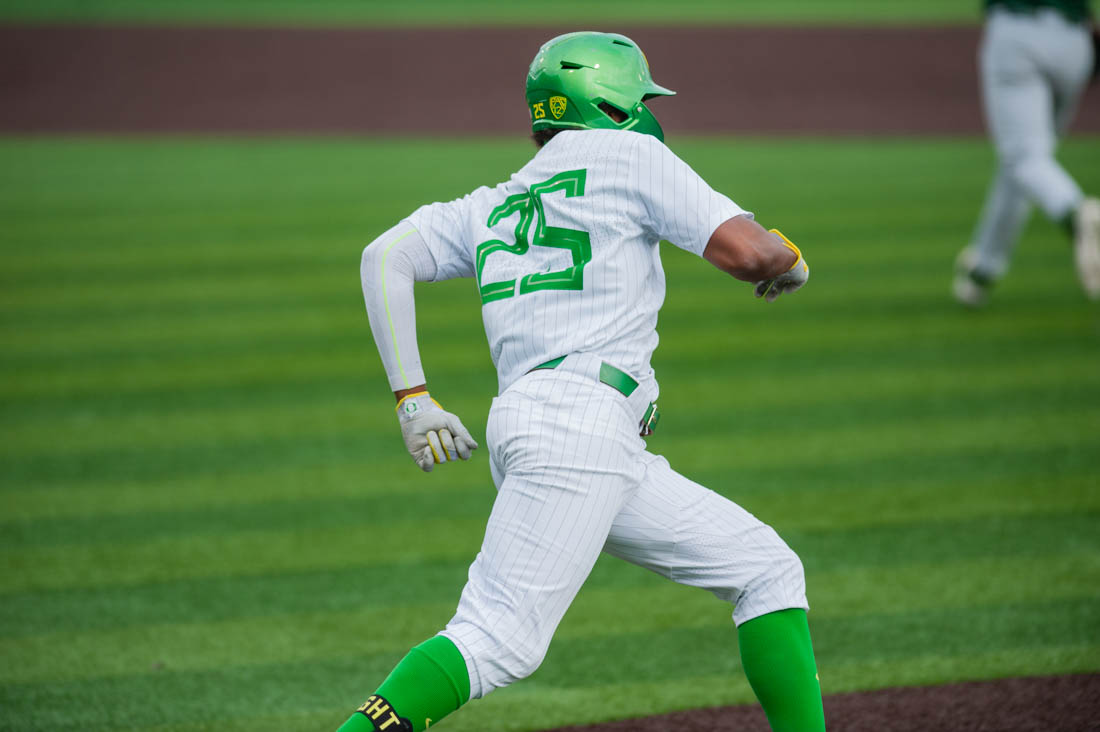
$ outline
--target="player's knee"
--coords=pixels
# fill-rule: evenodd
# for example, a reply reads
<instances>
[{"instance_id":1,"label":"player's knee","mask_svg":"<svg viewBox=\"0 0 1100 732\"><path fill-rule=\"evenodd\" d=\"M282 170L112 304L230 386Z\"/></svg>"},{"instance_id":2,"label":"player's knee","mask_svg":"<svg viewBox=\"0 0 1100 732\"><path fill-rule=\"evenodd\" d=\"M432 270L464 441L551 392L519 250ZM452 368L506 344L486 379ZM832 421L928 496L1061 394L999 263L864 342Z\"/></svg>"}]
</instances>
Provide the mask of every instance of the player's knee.
<instances>
[{"instance_id":1,"label":"player's knee","mask_svg":"<svg viewBox=\"0 0 1100 732\"><path fill-rule=\"evenodd\" d=\"M1022 149L1010 153L1002 158L1001 162L1002 170L1011 183L1026 193L1040 187L1049 168L1054 164L1051 154L1040 150Z\"/></svg>"},{"instance_id":2,"label":"player's knee","mask_svg":"<svg viewBox=\"0 0 1100 732\"><path fill-rule=\"evenodd\" d=\"M461 638L463 647L467 650L469 663L473 667L475 679L471 678L471 698L479 698L498 688L502 688L533 674L544 660L550 641L533 635L518 640L511 632L506 639L500 627L489 629L464 623L448 625L448 634Z\"/></svg>"},{"instance_id":3,"label":"player's knee","mask_svg":"<svg viewBox=\"0 0 1100 732\"><path fill-rule=\"evenodd\" d=\"M776 545L769 548L769 560L761 569L760 573L752 584L763 586L784 586L803 587L805 581L804 569L799 556L780 539Z\"/></svg>"},{"instance_id":4,"label":"player's knee","mask_svg":"<svg viewBox=\"0 0 1100 732\"><path fill-rule=\"evenodd\" d=\"M784 550L776 560L771 568L769 573L776 581L781 582L785 585L795 588L800 592L804 592L805 582L805 574L802 561L794 551L785 546Z\"/></svg>"},{"instance_id":5,"label":"player's knee","mask_svg":"<svg viewBox=\"0 0 1100 732\"><path fill-rule=\"evenodd\" d=\"M549 645L538 642L527 642L515 648L509 648L507 652L500 655L500 660L510 679L517 680L528 677L538 669L545 657Z\"/></svg>"},{"instance_id":6,"label":"player's knee","mask_svg":"<svg viewBox=\"0 0 1100 732\"><path fill-rule=\"evenodd\" d=\"M495 685L503 686L527 677L534 673L542 663L549 645L542 643L538 637L529 637L517 642L515 638L508 641L499 637L490 646L490 650L483 661L494 669L497 683Z\"/></svg>"},{"instance_id":7,"label":"player's knee","mask_svg":"<svg viewBox=\"0 0 1100 732\"><path fill-rule=\"evenodd\" d=\"M770 550L769 559L760 569L759 573L745 586L736 602L734 616L739 622L764 613L795 607L806 607L806 589L804 568L799 556L782 542Z\"/></svg>"}]
</instances>

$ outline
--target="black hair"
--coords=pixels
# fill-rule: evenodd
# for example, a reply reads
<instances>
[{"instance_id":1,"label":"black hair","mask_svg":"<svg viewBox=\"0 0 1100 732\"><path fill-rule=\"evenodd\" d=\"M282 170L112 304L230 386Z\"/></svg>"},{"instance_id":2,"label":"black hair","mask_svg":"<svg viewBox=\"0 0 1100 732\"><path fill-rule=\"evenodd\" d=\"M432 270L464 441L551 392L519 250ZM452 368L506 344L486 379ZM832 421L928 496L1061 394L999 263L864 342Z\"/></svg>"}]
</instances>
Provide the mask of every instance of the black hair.
<instances>
[{"instance_id":1,"label":"black hair","mask_svg":"<svg viewBox=\"0 0 1100 732\"><path fill-rule=\"evenodd\" d=\"M612 105L606 102L601 102L598 106L608 117L618 124L625 122L628 117L627 113ZM558 133L564 130L561 128L545 128L534 132L531 136L536 145L541 148Z\"/></svg>"},{"instance_id":2,"label":"black hair","mask_svg":"<svg viewBox=\"0 0 1100 732\"><path fill-rule=\"evenodd\" d=\"M538 148L542 148L551 139L560 132L565 131L561 128L544 128L533 132L532 131L531 138Z\"/></svg>"}]
</instances>

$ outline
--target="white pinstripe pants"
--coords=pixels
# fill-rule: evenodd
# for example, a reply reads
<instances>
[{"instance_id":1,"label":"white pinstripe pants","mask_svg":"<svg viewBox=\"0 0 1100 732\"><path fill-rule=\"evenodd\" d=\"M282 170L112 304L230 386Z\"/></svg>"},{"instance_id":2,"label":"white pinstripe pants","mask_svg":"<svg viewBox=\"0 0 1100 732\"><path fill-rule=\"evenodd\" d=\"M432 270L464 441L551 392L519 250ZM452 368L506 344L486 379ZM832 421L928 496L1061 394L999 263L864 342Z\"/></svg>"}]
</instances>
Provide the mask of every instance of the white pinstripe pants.
<instances>
[{"instance_id":1,"label":"white pinstripe pants","mask_svg":"<svg viewBox=\"0 0 1100 732\"><path fill-rule=\"evenodd\" d=\"M974 236L978 270L995 278L1006 272L1018 237L1035 202L1049 219L1059 221L1073 211L1084 196L1079 186L1054 157L1059 138L1067 130L1088 79L1092 64L1092 49L1088 30L1084 24L1072 24L1050 7L1031 13L1015 13L1000 9L989 12L979 56L983 105L986 121L998 155L998 170L990 187Z\"/></svg>"},{"instance_id":2,"label":"white pinstripe pants","mask_svg":"<svg viewBox=\"0 0 1100 732\"><path fill-rule=\"evenodd\" d=\"M443 632L463 652L471 678L471 699L531 674L542 661L557 626L603 550L684 584L704 588L735 605L734 620L739 624L763 614L789 608L807 608L802 563L773 530L734 503L674 472L663 457L649 454L637 433L638 413L628 411L627 400L615 390L591 378L562 368L528 373L493 401L486 433L498 495L488 522L482 548L471 568L456 614Z\"/></svg>"}]
</instances>

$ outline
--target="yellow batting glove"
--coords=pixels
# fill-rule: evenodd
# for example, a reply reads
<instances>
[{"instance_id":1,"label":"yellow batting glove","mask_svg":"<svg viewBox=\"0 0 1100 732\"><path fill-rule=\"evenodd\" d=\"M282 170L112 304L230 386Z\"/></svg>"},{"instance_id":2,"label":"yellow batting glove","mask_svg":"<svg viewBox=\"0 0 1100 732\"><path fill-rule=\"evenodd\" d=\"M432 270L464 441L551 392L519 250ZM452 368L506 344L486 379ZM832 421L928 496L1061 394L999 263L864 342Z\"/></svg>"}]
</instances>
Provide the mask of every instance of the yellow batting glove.
<instances>
[{"instance_id":1,"label":"yellow batting glove","mask_svg":"<svg viewBox=\"0 0 1100 732\"><path fill-rule=\"evenodd\" d=\"M764 297L766 302L772 302L785 292L793 292L799 289L807 282L809 275L809 269L799 249L777 229L771 229L770 232L781 238L783 244L797 255L797 259L789 270L773 278L755 283L754 293L757 298Z\"/></svg>"},{"instance_id":2,"label":"yellow batting glove","mask_svg":"<svg viewBox=\"0 0 1100 732\"><path fill-rule=\"evenodd\" d=\"M418 466L426 472L432 471L435 464L459 460L468 460L478 445L456 415L446 411L425 391L404 396L398 403L396 410L406 447Z\"/></svg>"}]
</instances>

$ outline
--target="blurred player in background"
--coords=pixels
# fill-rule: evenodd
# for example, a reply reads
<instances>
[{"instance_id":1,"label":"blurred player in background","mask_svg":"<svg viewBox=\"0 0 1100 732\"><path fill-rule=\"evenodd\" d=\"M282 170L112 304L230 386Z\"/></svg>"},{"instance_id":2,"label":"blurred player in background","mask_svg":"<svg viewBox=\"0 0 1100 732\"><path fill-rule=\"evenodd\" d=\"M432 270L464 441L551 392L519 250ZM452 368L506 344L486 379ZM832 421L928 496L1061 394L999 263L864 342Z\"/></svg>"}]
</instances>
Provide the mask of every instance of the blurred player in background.
<instances>
[{"instance_id":1,"label":"blurred player in background","mask_svg":"<svg viewBox=\"0 0 1100 732\"><path fill-rule=\"evenodd\" d=\"M442 632L412 649L345 725L341 732L421 732L467 702L524 678L538 667L565 612L602 550L680 583L708 590L732 605L745 674L776 732L822 732L826 726L807 618L802 563L773 530L733 502L675 472L664 458L648 452L643 438L656 426L657 381L649 359L657 344L657 315L666 294L658 242L665 238L740 280L756 283L755 294L769 302L804 285L810 272L797 247L712 188L664 144L662 129L644 102L675 93L654 83L643 53L628 37L586 31L560 36L543 45L530 68L525 92L538 154L508 181L450 202L425 205L366 247L360 272L373 334L397 400L397 416L408 449L422 470L468 457L477 445L457 416L443 410L429 395L416 341L413 282L476 278L492 359L498 371L500 394L493 402L486 430L490 470L498 491L479 554L472 565L455 615ZM714 328L730 327L728 314L715 312ZM691 409L710 409L703 392Z\"/></svg>"},{"instance_id":2,"label":"blurred player in background","mask_svg":"<svg viewBox=\"0 0 1100 732\"><path fill-rule=\"evenodd\" d=\"M980 76L985 116L998 156L998 170L989 190L972 242L957 257L953 291L957 301L974 308L987 303L992 285L1007 272L1014 247L1034 202L1049 219L1062 225L1071 236L1076 270L1087 297L1100 300L1100 200L1086 196L1077 183L1053 157L1058 139L1066 130L1094 67L1094 51L1090 28L1089 0L985 0L986 22L980 53Z\"/></svg>"}]
</instances>

